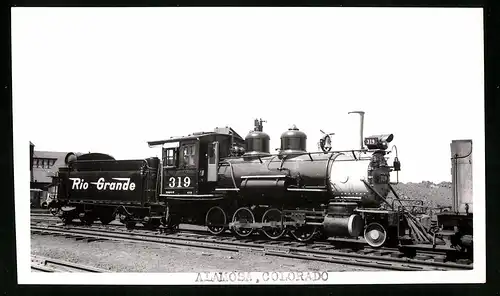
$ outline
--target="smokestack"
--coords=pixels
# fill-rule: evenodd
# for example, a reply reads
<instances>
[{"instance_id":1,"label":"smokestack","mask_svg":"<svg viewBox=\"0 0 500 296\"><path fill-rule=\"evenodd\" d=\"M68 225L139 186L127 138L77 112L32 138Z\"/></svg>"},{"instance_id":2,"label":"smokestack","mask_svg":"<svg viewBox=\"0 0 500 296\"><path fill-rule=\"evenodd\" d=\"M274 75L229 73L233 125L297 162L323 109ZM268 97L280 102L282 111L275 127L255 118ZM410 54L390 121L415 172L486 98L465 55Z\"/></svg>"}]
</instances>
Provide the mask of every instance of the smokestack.
<instances>
[{"instance_id":1,"label":"smokestack","mask_svg":"<svg viewBox=\"0 0 500 296\"><path fill-rule=\"evenodd\" d=\"M364 116L365 112L363 111L350 111L352 112L348 112L348 114L359 114L360 116L360 149L363 150L364 148L364 140L363 136L364 124Z\"/></svg>"}]
</instances>

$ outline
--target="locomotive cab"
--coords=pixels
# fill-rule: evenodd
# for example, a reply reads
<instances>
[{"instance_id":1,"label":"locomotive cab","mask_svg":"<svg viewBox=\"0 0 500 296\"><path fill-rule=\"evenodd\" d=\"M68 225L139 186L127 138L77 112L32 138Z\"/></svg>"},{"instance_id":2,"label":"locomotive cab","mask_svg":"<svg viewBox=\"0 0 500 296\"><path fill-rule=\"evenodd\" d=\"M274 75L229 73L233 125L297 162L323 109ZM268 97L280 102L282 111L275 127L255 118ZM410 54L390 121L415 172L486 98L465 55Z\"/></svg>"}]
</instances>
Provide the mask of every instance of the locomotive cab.
<instances>
[{"instance_id":1,"label":"locomotive cab","mask_svg":"<svg viewBox=\"0 0 500 296\"><path fill-rule=\"evenodd\" d=\"M234 148L240 146L244 146L244 141L235 131L227 127L225 128L217 128L212 132L206 132L194 133L185 137L180 137L159 141L149 142L149 147L162 145L162 162L160 175L161 179L160 186L160 195L168 199L187 200L196 199L209 199L218 179L218 168L220 159L230 157L234 152Z\"/></svg>"}]
</instances>

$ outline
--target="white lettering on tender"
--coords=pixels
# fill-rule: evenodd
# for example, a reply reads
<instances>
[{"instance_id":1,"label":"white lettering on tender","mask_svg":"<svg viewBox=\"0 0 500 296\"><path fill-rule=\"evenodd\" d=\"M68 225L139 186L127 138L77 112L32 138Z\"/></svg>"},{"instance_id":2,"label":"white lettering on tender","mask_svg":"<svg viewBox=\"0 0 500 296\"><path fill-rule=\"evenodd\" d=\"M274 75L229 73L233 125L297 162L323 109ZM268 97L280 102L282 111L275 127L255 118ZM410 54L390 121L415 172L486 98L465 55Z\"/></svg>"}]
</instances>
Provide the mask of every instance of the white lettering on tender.
<instances>
[{"instance_id":1,"label":"white lettering on tender","mask_svg":"<svg viewBox=\"0 0 500 296\"><path fill-rule=\"evenodd\" d=\"M71 188L72 190L77 189L79 190L84 189L84 190L88 189L88 183L83 180L85 179L75 178L70 178L68 179L73 180L72 188Z\"/></svg>"},{"instance_id":2,"label":"white lettering on tender","mask_svg":"<svg viewBox=\"0 0 500 296\"><path fill-rule=\"evenodd\" d=\"M130 182L130 178L112 178L116 182L106 182L105 178L100 177L97 182L90 182L90 184L94 184L99 191L104 190L118 191L119 190L130 191L134 191L137 185L133 182ZM68 178L73 181L71 189L74 190L84 190L88 189L89 183L83 179L79 178Z\"/></svg>"}]
</instances>

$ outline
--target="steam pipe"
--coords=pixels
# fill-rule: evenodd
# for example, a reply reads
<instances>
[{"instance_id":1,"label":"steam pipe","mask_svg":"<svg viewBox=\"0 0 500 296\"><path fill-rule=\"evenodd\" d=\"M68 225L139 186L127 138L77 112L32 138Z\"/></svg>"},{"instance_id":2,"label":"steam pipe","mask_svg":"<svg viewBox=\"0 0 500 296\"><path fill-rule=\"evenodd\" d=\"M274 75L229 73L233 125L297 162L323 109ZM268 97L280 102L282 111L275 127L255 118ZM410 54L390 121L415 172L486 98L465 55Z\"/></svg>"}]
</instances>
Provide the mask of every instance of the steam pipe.
<instances>
[{"instance_id":1,"label":"steam pipe","mask_svg":"<svg viewBox=\"0 0 500 296\"><path fill-rule=\"evenodd\" d=\"M348 112L348 114L353 114L351 113L359 114L360 116L360 150L363 150L364 148L364 140L363 136L364 124L364 116L365 112L363 111L350 111L352 112Z\"/></svg>"},{"instance_id":2,"label":"steam pipe","mask_svg":"<svg viewBox=\"0 0 500 296\"><path fill-rule=\"evenodd\" d=\"M453 185L452 183L453 189L453 195L452 212L458 213L458 207L459 209L458 200L458 184L457 186L458 178L458 154L454 154L456 155L452 158L454 162L453 171L453 178L452 176Z\"/></svg>"}]
</instances>

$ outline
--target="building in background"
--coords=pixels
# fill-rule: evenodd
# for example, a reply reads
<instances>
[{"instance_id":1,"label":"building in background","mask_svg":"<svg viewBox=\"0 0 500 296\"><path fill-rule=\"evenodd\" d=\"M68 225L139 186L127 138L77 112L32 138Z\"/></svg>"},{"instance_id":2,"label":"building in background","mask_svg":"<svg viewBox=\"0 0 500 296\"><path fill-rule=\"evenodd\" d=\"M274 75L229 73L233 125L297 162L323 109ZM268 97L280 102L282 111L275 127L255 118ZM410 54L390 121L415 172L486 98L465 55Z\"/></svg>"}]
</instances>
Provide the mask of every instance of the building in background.
<instances>
[{"instance_id":1,"label":"building in background","mask_svg":"<svg viewBox=\"0 0 500 296\"><path fill-rule=\"evenodd\" d=\"M47 199L57 194L57 187L51 185L53 184L52 179L56 174L59 168L64 165L64 159L68 152L38 151L35 150L34 144L30 142L30 162L31 166L30 168L31 174L30 187L32 194L32 200L36 200L35 205L40 199L40 205L43 206Z\"/></svg>"},{"instance_id":2,"label":"building in background","mask_svg":"<svg viewBox=\"0 0 500 296\"><path fill-rule=\"evenodd\" d=\"M33 162L32 166L33 174L32 188L36 188L44 190L52 184L52 178L60 167L64 165L64 159L68 152L38 151L34 150L33 158Z\"/></svg>"}]
</instances>

